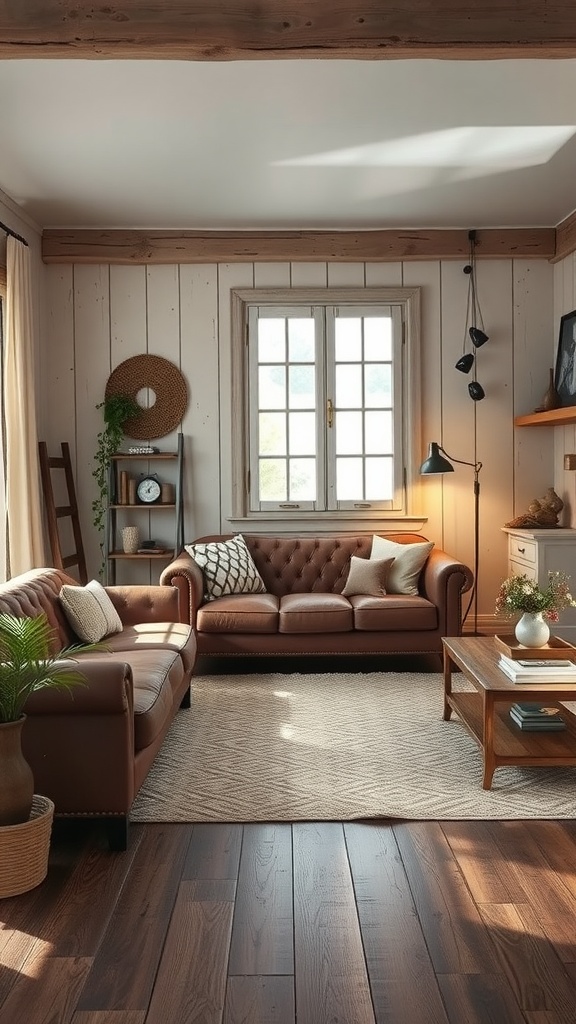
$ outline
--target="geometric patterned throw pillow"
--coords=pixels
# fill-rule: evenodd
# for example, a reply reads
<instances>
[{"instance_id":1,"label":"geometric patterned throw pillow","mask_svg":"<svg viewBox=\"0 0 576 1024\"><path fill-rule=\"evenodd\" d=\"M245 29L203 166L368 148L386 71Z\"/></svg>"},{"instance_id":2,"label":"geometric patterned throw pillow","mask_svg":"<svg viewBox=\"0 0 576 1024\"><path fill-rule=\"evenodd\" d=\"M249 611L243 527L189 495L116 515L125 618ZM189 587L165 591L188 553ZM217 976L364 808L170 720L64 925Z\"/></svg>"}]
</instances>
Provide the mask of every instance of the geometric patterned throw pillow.
<instances>
[{"instance_id":1,"label":"geometric patterned throw pillow","mask_svg":"<svg viewBox=\"0 0 576 1024\"><path fill-rule=\"evenodd\" d=\"M204 579L205 599L210 600L231 594L244 593L261 593L266 591L264 583L256 567L242 535L237 535L233 538L222 542L201 542L185 545L185 549L202 571Z\"/></svg>"}]
</instances>

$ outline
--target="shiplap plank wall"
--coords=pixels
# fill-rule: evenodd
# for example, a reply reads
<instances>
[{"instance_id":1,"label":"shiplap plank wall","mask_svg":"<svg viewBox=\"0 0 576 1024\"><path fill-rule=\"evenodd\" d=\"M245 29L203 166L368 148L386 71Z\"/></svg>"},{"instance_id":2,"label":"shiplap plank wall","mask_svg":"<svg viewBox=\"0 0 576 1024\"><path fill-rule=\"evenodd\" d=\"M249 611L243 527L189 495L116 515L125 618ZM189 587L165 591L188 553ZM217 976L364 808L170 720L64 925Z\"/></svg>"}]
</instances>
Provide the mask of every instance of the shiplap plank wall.
<instances>
[{"instance_id":1,"label":"shiplap plank wall","mask_svg":"<svg viewBox=\"0 0 576 1024\"><path fill-rule=\"evenodd\" d=\"M576 527L576 476L574 471L564 471L564 454L576 453L576 424L554 428L554 469L555 489L564 502L564 525ZM572 254L554 266L554 322L555 326L554 359L557 351L560 320L561 316L576 309L576 254Z\"/></svg>"},{"instance_id":2,"label":"shiplap plank wall","mask_svg":"<svg viewBox=\"0 0 576 1024\"><path fill-rule=\"evenodd\" d=\"M97 573L100 553L92 525L91 502L96 492L91 473L96 435L101 425L101 413L94 408L102 399L109 374L124 358L145 352L164 356L179 365L189 385L189 406L182 426L186 447L185 539L238 528L227 519L231 507L230 388L230 294L232 287L416 285L422 289L422 456L429 440L437 440L456 458L481 461L481 535L480 614L491 617L497 585L506 570L505 539L500 527L557 479L559 454L554 461L552 429L513 429L513 415L533 410L544 396L555 351L555 324L574 298L574 262L555 270L545 261L478 261L479 292L489 343L477 352L478 376L486 391L486 400L473 404L466 388L471 377L453 368L462 351L468 280L458 262L352 263L244 263L183 266L116 267L98 266L46 266L47 311L43 363L49 385L42 431L50 443L69 440L75 452L77 482L90 575ZM473 473L469 467L455 465L454 475L422 481L423 534L471 565L473 552ZM155 580L159 563L152 563L150 574L138 565L130 578ZM175 445L175 433L156 442L162 449ZM159 512L152 514L151 528L160 530ZM552 282L556 275L556 294L553 311ZM124 564L118 578L128 579Z\"/></svg>"}]
</instances>

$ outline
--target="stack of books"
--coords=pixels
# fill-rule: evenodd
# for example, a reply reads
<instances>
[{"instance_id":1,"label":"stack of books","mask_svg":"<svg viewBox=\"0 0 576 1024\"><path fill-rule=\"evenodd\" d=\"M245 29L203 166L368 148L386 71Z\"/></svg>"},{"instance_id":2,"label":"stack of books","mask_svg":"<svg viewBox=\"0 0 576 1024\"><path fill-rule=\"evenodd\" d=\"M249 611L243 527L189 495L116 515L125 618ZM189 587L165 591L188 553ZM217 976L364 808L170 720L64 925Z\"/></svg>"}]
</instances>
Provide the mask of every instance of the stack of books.
<instances>
[{"instance_id":1,"label":"stack of books","mask_svg":"<svg viewBox=\"0 0 576 1024\"><path fill-rule=\"evenodd\" d=\"M565 683L576 682L576 665L573 661L560 659L542 659L516 660L501 654L498 664L500 669L516 684L549 682L554 683Z\"/></svg>"},{"instance_id":2,"label":"stack of books","mask_svg":"<svg viewBox=\"0 0 576 1024\"><path fill-rule=\"evenodd\" d=\"M510 712L510 716L513 720L522 730L533 731L558 731L566 728L566 724L560 713L560 709L555 706L547 706L537 703L527 703L519 702L512 705Z\"/></svg>"}]
</instances>

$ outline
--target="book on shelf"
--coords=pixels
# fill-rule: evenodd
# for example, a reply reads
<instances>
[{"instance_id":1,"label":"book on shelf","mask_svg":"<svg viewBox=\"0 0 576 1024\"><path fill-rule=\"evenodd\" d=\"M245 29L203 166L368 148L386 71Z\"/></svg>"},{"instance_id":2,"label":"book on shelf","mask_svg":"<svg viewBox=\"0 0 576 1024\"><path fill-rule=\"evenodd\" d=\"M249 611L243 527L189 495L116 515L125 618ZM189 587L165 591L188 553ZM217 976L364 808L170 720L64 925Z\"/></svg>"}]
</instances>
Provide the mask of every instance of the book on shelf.
<instances>
[{"instance_id":1,"label":"book on shelf","mask_svg":"<svg viewBox=\"0 0 576 1024\"><path fill-rule=\"evenodd\" d=\"M566 722L560 717L553 718L551 717L541 719L533 717L524 718L516 714L512 708L510 710L510 717L520 729L527 731L547 731L551 732L556 731L563 731L566 727Z\"/></svg>"},{"instance_id":2,"label":"book on shelf","mask_svg":"<svg viewBox=\"0 0 576 1024\"><path fill-rule=\"evenodd\" d=\"M559 660L555 661L546 659L525 661L510 659L501 654L498 664L500 669L514 682L542 682L548 680L552 682L567 682L576 681L576 664L571 661Z\"/></svg>"}]
</instances>

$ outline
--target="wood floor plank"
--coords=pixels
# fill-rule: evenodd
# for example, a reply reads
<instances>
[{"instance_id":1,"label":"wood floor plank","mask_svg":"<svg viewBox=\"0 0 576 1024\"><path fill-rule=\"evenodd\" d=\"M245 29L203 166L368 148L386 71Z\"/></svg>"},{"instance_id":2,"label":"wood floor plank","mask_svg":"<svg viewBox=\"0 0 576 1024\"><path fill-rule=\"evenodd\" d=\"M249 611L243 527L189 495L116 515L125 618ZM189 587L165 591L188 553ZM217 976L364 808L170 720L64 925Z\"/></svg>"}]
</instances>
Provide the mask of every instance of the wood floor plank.
<instances>
[{"instance_id":1,"label":"wood floor plank","mask_svg":"<svg viewBox=\"0 0 576 1024\"><path fill-rule=\"evenodd\" d=\"M345 834L377 1024L395 1024L403 1018L413 1024L445 1024L448 1020L421 928L416 915L412 896L391 825L379 826L346 823L344 827Z\"/></svg>"},{"instance_id":2,"label":"wood floor plank","mask_svg":"<svg viewBox=\"0 0 576 1024\"><path fill-rule=\"evenodd\" d=\"M58 905L61 895L66 899L65 893L76 868L77 861L82 858L84 851L90 848L90 841L77 832L62 842L52 842L49 858L48 873L43 883L28 892L15 897L3 899L0 904L0 1007L18 978L18 972L23 970L26 960L34 951L37 956L40 935L46 936L45 946L48 951L56 952L46 943L51 942L51 925L54 918L54 907Z\"/></svg>"},{"instance_id":3,"label":"wood floor plank","mask_svg":"<svg viewBox=\"0 0 576 1024\"><path fill-rule=\"evenodd\" d=\"M485 904L479 910L498 948L499 958L508 979L509 985L522 1011L554 1011L562 1024L573 1024L576 1002L574 986L569 975L545 935L533 910L527 905Z\"/></svg>"},{"instance_id":4,"label":"wood floor plank","mask_svg":"<svg viewBox=\"0 0 576 1024\"><path fill-rule=\"evenodd\" d=\"M0 1009L0 1024L59 1024L70 1024L79 994L92 965L92 959L76 957L64 958L41 955L37 963L30 959L26 962L26 973L22 973Z\"/></svg>"},{"instance_id":5,"label":"wood floor plank","mask_svg":"<svg viewBox=\"0 0 576 1024\"><path fill-rule=\"evenodd\" d=\"M244 826L244 837L240 862L228 975L294 975L293 935L292 840L291 826L286 824L252 824Z\"/></svg>"},{"instance_id":6,"label":"wood floor plank","mask_svg":"<svg viewBox=\"0 0 576 1024\"><path fill-rule=\"evenodd\" d=\"M186 881L181 884L167 936L147 1017L146 1024L165 1024L171 1022L190 1024L222 1024L226 990L226 965L228 957L232 923L233 903L227 900L204 902L198 897L197 882ZM221 880L223 894L229 890L229 880Z\"/></svg>"},{"instance_id":7,"label":"wood floor plank","mask_svg":"<svg viewBox=\"0 0 576 1024\"><path fill-rule=\"evenodd\" d=\"M78 1005L79 1010L129 1009L140 1010L147 1008L178 888L191 834L191 826L168 824L147 826L146 842L141 843L136 853L129 882L123 888Z\"/></svg>"},{"instance_id":8,"label":"wood floor plank","mask_svg":"<svg viewBox=\"0 0 576 1024\"><path fill-rule=\"evenodd\" d=\"M478 903L511 903L522 902L525 898L525 893L516 873L510 865L508 858L504 857L485 822L475 822L472 837L470 823L466 821L445 821L440 823L440 827L448 842L474 900Z\"/></svg>"},{"instance_id":9,"label":"wood floor plank","mask_svg":"<svg viewBox=\"0 0 576 1024\"><path fill-rule=\"evenodd\" d=\"M502 855L507 858L511 869L515 874L526 895L521 902L530 904L534 909L546 935L553 944L560 958L567 962L576 962L576 933L574 925L576 918L576 898L565 885L564 876L559 874L551 867L548 857L542 851L523 821L487 822L487 825Z\"/></svg>"},{"instance_id":10,"label":"wood floor plank","mask_svg":"<svg viewBox=\"0 0 576 1024\"><path fill-rule=\"evenodd\" d=\"M237 878L243 835L243 826L238 824L195 824L182 876L183 880L204 878L208 879Z\"/></svg>"},{"instance_id":11,"label":"wood floor plank","mask_svg":"<svg viewBox=\"0 0 576 1024\"><path fill-rule=\"evenodd\" d=\"M71 1024L145 1024L145 1011L122 1011L106 1010L104 1011L79 1011L72 1016Z\"/></svg>"},{"instance_id":12,"label":"wood floor plank","mask_svg":"<svg viewBox=\"0 0 576 1024\"><path fill-rule=\"evenodd\" d=\"M470 974L459 975L440 975L438 979L451 1024L476 1024L480 1021L484 1024L525 1024L525 1018L504 977L500 975Z\"/></svg>"},{"instance_id":13,"label":"wood floor plank","mask_svg":"<svg viewBox=\"0 0 576 1024\"><path fill-rule=\"evenodd\" d=\"M398 844L430 955L437 974L499 974L499 966L494 947L487 930L460 872L449 845L438 824L418 822L394 825L394 833Z\"/></svg>"},{"instance_id":14,"label":"wood floor plank","mask_svg":"<svg viewBox=\"0 0 576 1024\"><path fill-rule=\"evenodd\" d=\"M293 825L294 871L295 978L297 1024L318 1024L322 1022L341 1021L347 1024L374 1024L375 1019L372 1004L342 826L334 823L307 823Z\"/></svg>"},{"instance_id":15,"label":"wood floor plank","mask_svg":"<svg viewBox=\"0 0 576 1024\"><path fill-rule=\"evenodd\" d=\"M133 825L128 850L111 855L109 850L95 846L89 847L84 851L71 875L55 901L50 915L37 934L54 945L59 956L95 956L110 918L131 868L143 835L142 826ZM86 906L90 906L90 913L86 914Z\"/></svg>"},{"instance_id":16,"label":"wood floor plank","mask_svg":"<svg viewBox=\"0 0 576 1024\"><path fill-rule=\"evenodd\" d=\"M565 821L526 821L524 824L533 841L537 844L547 861L574 898L576 898L576 834L573 828L573 823Z\"/></svg>"},{"instance_id":17,"label":"wood floor plank","mask_svg":"<svg viewBox=\"0 0 576 1024\"><path fill-rule=\"evenodd\" d=\"M294 985L293 977L285 975L277 977L237 976L228 978L224 1019L223 1024L295 1024Z\"/></svg>"}]
</instances>

